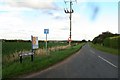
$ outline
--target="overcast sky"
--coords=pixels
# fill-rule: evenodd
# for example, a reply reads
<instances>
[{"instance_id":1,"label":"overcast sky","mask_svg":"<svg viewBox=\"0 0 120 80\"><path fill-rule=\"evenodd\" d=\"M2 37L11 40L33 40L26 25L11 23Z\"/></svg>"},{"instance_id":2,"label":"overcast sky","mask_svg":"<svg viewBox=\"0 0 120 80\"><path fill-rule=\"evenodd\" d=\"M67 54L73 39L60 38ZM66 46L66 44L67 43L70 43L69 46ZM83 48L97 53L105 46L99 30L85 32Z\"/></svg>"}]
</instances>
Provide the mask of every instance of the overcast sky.
<instances>
[{"instance_id":1,"label":"overcast sky","mask_svg":"<svg viewBox=\"0 0 120 80\"><path fill-rule=\"evenodd\" d=\"M70 26L69 25L69 14L65 14L64 12L64 8L68 8L69 10L69 3L64 4L64 0L0 0L0 39L22 39L29 40L31 39L31 35L36 36L38 36L38 39L41 40L45 40L44 28L45 29L49 29L48 40L67 40L69 36L70 32L69 31ZM118 1L120 0L77 0L77 3L75 2L74 1L72 6L74 10L74 12L72 15L72 40L81 40L85 39L87 40L91 40L95 37L103 32L108 31L112 32L113 33L118 33ZM66 0L68 1L70 0Z\"/></svg>"}]
</instances>

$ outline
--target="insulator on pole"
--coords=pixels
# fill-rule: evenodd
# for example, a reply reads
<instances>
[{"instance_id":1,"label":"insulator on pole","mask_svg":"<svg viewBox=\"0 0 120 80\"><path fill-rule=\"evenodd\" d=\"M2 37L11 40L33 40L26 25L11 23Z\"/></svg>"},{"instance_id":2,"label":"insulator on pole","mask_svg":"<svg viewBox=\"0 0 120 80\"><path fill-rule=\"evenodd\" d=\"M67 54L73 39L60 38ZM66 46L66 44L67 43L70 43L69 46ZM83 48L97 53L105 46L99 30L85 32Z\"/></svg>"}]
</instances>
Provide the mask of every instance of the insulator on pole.
<instances>
[{"instance_id":1,"label":"insulator on pole","mask_svg":"<svg viewBox=\"0 0 120 80\"><path fill-rule=\"evenodd\" d=\"M75 11L72 9L71 12L72 13Z\"/></svg>"},{"instance_id":2,"label":"insulator on pole","mask_svg":"<svg viewBox=\"0 0 120 80\"><path fill-rule=\"evenodd\" d=\"M69 13L69 10L68 9L64 9L65 14L66 13Z\"/></svg>"}]
</instances>

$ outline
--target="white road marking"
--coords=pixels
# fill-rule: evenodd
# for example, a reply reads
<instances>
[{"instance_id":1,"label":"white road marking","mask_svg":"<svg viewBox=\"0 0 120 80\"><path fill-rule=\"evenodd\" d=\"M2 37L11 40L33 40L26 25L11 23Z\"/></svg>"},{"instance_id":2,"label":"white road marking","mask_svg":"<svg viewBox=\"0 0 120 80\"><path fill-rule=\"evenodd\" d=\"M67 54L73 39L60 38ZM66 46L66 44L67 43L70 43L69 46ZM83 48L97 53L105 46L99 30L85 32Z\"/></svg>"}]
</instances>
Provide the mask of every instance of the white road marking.
<instances>
[{"instance_id":1,"label":"white road marking","mask_svg":"<svg viewBox=\"0 0 120 80\"><path fill-rule=\"evenodd\" d=\"M95 52L91 50L89 51L92 52L94 55L95 53Z\"/></svg>"},{"instance_id":2,"label":"white road marking","mask_svg":"<svg viewBox=\"0 0 120 80\"><path fill-rule=\"evenodd\" d=\"M98 56L99 58L111 65L116 68L118 67L116 66L109 61L100 56ZM94 54L96 53L92 50L89 51L92 52Z\"/></svg>"},{"instance_id":3,"label":"white road marking","mask_svg":"<svg viewBox=\"0 0 120 80\"><path fill-rule=\"evenodd\" d=\"M107 60L100 56L97 56L109 64L116 68L118 67L116 66Z\"/></svg>"}]
</instances>

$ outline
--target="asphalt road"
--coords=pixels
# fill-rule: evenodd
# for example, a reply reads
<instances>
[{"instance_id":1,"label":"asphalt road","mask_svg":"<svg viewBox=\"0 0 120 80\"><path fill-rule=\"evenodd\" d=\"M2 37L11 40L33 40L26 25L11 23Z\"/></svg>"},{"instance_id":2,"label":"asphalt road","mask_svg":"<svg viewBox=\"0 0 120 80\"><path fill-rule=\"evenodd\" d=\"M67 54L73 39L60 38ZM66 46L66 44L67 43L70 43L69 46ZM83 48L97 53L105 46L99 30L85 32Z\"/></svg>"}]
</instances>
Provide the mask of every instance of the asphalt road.
<instances>
[{"instance_id":1,"label":"asphalt road","mask_svg":"<svg viewBox=\"0 0 120 80\"><path fill-rule=\"evenodd\" d=\"M50 67L47 69L37 73L31 74L33 75L26 76L26 78L118 78L118 56L113 55L102 52L97 50L90 47L89 44L85 44L87 45L83 46L81 50L75 54L63 61L51 67Z\"/></svg>"}]
</instances>

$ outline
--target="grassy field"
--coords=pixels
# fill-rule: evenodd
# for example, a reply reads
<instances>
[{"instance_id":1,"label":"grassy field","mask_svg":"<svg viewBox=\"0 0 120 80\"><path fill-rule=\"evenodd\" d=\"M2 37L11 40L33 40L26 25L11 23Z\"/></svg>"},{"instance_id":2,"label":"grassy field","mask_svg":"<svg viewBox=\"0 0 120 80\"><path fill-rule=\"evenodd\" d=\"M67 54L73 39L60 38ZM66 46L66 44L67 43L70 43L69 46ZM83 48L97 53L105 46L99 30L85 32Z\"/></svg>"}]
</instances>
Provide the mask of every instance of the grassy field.
<instances>
[{"instance_id":1,"label":"grassy field","mask_svg":"<svg viewBox=\"0 0 120 80\"><path fill-rule=\"evenodd\" d=\"M31 62L29 57L25 58L23 63L21 64L20 65L19 61L14 62L7 65L3 67L3 78L13 77L16 76L28 73L35 72L39 70L40 71L52 65L56 64L56 63L61 61L65 59L67 57L78 51L81 47L82 46L85 44L83 43L80 44L75 46L69 47L67 49L56 51L52 51L51 50L50 55L40 56L36 56L35 54L34 59L34 60L35 61Z\"/></svg>"},{"instance_id":2,"label":"grassy field","mask_svg":"<svg viewBox=\"0 0 120 80\"><path fill-rule=\"evenodd\" d=\"M21 51L27 51L25 50L30 51L32 47L30 46L32 45L31 42L3 42L2 45L2 55L7 55ZM61 43L57 42L59 43L48 43L48 49L50 47L57 46L60 45L58 46L67 45L67 43ZM39 42L39 48L45 48L45 42Z\"/></svg>"},{"instance_id":3,"label":"grassy field","mask_svg":"<svg viewBox=\"0 0 120 80\"><path fill-rule=\"evenodd\" d=\"M19 51L30 50L31 48L31 43L29 42L3 42L2 45L2 55L8 55Z\"/></svg>"},{"instance_id":4,"label":"grassy field","mask_svg":"<svg viewBox=\"0 0 120 80\"><path fill-rule=\"evenodd\" d=\"M7 64L15 61L19 59L19 58L18 54L22 52L31 51L31 42L2 42L2 65L6 65ZM67 45L67 43L63 43L59 42L55 43L51 42L48 42L48 48L54 47L57 46L63 46ZM39 48L45 51L45 42L39 42Z\"/></svg>"},{"instance_id":5,"label":"grassy field","mask_svg":"<svg viewBox=\"0 0 120 80\"><path fill-rule=\"evenodd\" d=\"M111 48L103 46L99 44L94 44L90 43L90 44L92 47L102 51L116 55L120 55L119 51L118 50L118 49Z\"/></svg>"}]
</instances>

